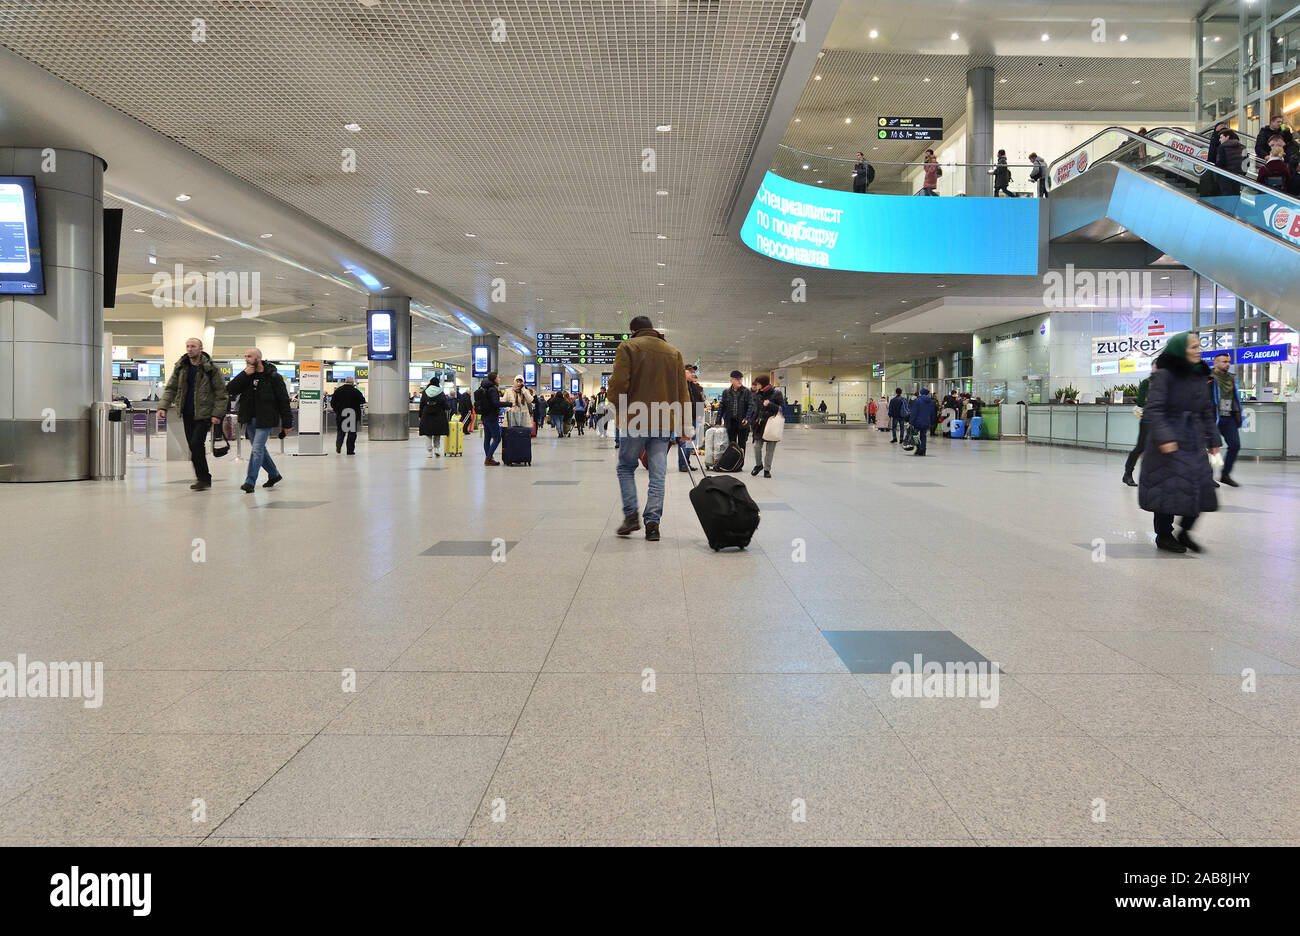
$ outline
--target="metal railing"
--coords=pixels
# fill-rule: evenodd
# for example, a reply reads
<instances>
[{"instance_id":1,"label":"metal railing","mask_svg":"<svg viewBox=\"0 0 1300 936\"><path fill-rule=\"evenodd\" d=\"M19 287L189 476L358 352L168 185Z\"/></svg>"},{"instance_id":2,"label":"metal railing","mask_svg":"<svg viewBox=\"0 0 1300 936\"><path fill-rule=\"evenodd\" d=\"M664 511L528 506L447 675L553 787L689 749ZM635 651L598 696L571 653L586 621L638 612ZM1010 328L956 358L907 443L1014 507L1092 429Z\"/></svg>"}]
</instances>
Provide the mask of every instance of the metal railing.
<instances>
[{"instance_id":1,"label":"metal railing","mask_svg":"<svg viewBox=\"0 0 1300 936\"><path fill-rule=\"evenodd\" d=\"M769 170L775 174L793 181L839 191L852 191L855 160L807 152L780 144ZM905 162L868 159L876 171L876 177L867 190L871 194L916 195L920 189L926 163L917 161ZM998 168L996 164L974 164L945 161L941 157L938 164L943 171L936 189L942 196L966 195L968 170L983 176L991 176ZM1028 174L1033 168L1032 164L1007 163L1007 168L1012 171L1012 189L1022 195L1034 194L1035 183L1028 181ZM992 181L989 186L992 195Z\"/></svg>"}]
</instances>

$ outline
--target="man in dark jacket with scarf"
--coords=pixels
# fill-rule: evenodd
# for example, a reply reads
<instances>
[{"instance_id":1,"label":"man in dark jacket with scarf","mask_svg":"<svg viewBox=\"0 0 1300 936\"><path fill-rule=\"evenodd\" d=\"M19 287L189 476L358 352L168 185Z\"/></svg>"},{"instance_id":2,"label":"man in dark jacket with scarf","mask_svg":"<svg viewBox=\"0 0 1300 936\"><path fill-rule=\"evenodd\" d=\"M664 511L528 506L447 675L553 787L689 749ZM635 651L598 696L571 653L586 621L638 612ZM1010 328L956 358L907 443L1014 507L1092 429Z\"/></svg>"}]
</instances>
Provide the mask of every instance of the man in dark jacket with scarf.
<instances>
[{"instance_id":1,"label":"man in dark jacket with scarf","mask_svg":"<svg viewBox=\"0 0 1300 936\"><path fill-rule=\"evenodd\" d=\"M1188 535L1199 514L1218 509L1212 470L1206 453L1217 454L1221 445L1214 402L1211 394L1209 370L1200 357L1199 338L1186 332L1173 336L1157 360L1158 368L1152 372L1142 419L1149 429L1139 482L1139 507L1154 514L1155 542L1158 549L1179 553L1203 551L1201 546ZM1181 517L1181 531L1175 537L1173 529L1175 515Z\"/></svg>"},{"instance_id":2,"label":"man in dark jacket with scarf","mask_svg":"<svg viewBox=\"0 0 1300 936\"><path fill-rule=\"evenodd\" d=\"M269 436L278 426L280 438L294 424L286 384L273 363L265 361L259 348L250 348L245 353L246 368L229 382L227 390L231 396L238 396L238 420L252 444L245 483L240 488L246 493L253 493L260 469L265 466L268 476L264 488L271 488L283 478L265 447Z\"/></svg>"},{"instance_id":3,"label":"man in dark jacket with scarf","mask_svg":"<svg viewBox=\"0 0 1300 936\"><path fill-rule=\"evenodd\" d=\"M1211 390L1217 417L1217 429L1227 448L1219 482L1235 488L1240 485L1230 476L1241 446L1239 430L1243 423L1243 411L1239 388L1231 369L1231 355L1226 351L1215 354L1212 372Z\"/></svg>"},{"instance_id":4,"label":"man in dark jacket with scarf","mask_svg":"<svg viewBox=\"0 0 1300 936\"><path fill-rule=\"evenodd\" d=\"M918 430L916 456L926 456L929 431L935 422L935 404L928 388L922 388L919 393L910 410L909 419L910 423Z\"/></svg>"},{"instance_id":5,"label":"man in dark jacket with scarf","mask_svg":"<svg viewBox=\"0 0 1300 936\"><path fill-rule=\"evenodd\" d=\"M220 371L203 348L202 342L197 337L186 340L186 353L173 367L158 408L164 411L180 400L183 424L196 477L192 490L201 491L211 487L211 477L206 458L206 437L210 427L219 427L228 407L228 395L226 385Z\"/></svg>"},{"instance_id":6,"label":"man in dark jacket with scarf","mask_svg":"<svg viewBox=\"0 0 1300 936\"><path fill-rule=\"evenodd\" d=\"M730 374L730 386L721 394L719 410L723 426L727 432L729 444L737 446L743 451L748 438L749 428L756 414L756 405L752 391L743 384L743 372L734 369Z\"/></svg>"}]
</instances>

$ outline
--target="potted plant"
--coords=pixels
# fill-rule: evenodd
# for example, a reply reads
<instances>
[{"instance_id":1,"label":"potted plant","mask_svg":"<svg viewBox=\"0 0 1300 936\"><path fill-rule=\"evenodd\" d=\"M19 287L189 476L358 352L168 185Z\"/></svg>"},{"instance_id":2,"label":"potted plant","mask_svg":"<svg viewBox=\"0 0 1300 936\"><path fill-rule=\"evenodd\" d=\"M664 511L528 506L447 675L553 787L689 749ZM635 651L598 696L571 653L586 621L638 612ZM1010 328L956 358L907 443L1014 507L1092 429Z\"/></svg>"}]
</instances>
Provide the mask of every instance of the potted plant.
<instances>
[{"instance_id":1,"label":"potted plant","mask_svg":"<svg viewBox=\"0 0 1300 936\"><path fill-rule=\"evenodd\" d=\"M1058 388L1055 394L1055 401L1059 403L1076 404L1079 391L1070 384L1063 388Z\"/></svg>"}]
</instances>

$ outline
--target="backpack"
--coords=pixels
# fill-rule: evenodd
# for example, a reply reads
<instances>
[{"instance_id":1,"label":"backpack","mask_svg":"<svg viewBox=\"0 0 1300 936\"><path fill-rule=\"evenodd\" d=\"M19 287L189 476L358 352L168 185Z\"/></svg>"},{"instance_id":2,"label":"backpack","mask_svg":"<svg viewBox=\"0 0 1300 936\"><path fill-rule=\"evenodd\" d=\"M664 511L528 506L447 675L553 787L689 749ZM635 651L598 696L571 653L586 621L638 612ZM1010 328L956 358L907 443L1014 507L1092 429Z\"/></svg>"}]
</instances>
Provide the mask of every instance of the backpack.
<instances>
[{"instance_id":1,"label":"backpack","mask_svg":"<svg viewBox=\"0 0 1300 936\"><path fill-rule=\"evenodd\" d=\"M868 162L866 165L866 175L867 183L869 184L873 183L876 175L876 173L873 165Z\"/></svg>"}]
</instances>

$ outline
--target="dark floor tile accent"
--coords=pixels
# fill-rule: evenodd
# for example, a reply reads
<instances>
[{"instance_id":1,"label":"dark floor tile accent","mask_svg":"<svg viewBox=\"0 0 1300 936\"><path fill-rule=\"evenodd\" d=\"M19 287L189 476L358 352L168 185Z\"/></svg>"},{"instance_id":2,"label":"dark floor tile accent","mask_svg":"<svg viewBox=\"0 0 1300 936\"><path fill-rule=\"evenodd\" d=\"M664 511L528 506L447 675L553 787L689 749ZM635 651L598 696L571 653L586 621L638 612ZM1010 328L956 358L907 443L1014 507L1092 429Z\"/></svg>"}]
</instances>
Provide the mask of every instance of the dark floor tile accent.
<instances>
[{"instance_id":1,"label":"dark floor tile accent","mask_svg":"<svg viewBox=\"0 0 1300 936\"><path fill-rule=\"evenodd\" d=\"M986 663L990 661L950 631L853 631L822 631L824 636L852 673L888 674L895 663L902 661L911 666L915 655L920 653L923 663Z\"/></svg>"},{"instance_id":2,"label":"dark floor tile accent","mask_svg":"<svg viewBox=\"0 0 1300 936\"><path fill-rule=\"evenodd\" d=\"M421 553L422 556L469 557L490 556L494 548L492 540L444 540L436 543ZM506 541L505 545L507 554L519 541Z\"/></svg>"},{"instance_id":3,"label":"dark floor tile accent","mask_svg":"<svg viewBox=\"0 0 1300 936\"><path fill-rule=\"evenodd\" d=\"M271 509L307 509L319 506L329 502L323 501L303 501L282 500L278 501L273 501L260 505L264 508Z\"/></svg>"},{"instance_id":4,"label":"dark floor tile accent","mask_svg":"<svg viewBox=\"0 0 1300 936\"><path fill-rule=\"evenodd\" d=\"M942 484L934 482L893 482L896 486L911 487L942 487L947 486Z\"/></svg>"},{"instance_id":5,"label":"dark floor tile accent","mask_svg":"<svg viewBox=\"0 0 1300 936\"><path fill-rule=\"evenodd\" d=\"M1158 550L1153 543L1144 539L1138 542L1126 541L1106 542L1106 559L1187 559L1192 557L1191 553L1181 554ZM1075 543L1079 547L1090 551L1094 548L1091 543Z\"/></svg>"},{"instance_id":6,"label":"dark floor tile accent","mask_svg":"<svg viewBox=\"0 0 1300 936\"><path fill-rule=\"evenodd\" d=\"M788 503L778 502L757 502L760 511L790 511L794 509Z\"/></svg>"},{"instance_id":7,"label":"dark floor tile accent","mask_svg":"<svg viewBox=\"0 0 1300 936\"><path fill-rule=\"evenodd\" d=\"M581 482L574 480L540 480L532 482L535 486L539 485L544 486L572 486L577 485Z\"/></svg>"}]
</instances>

